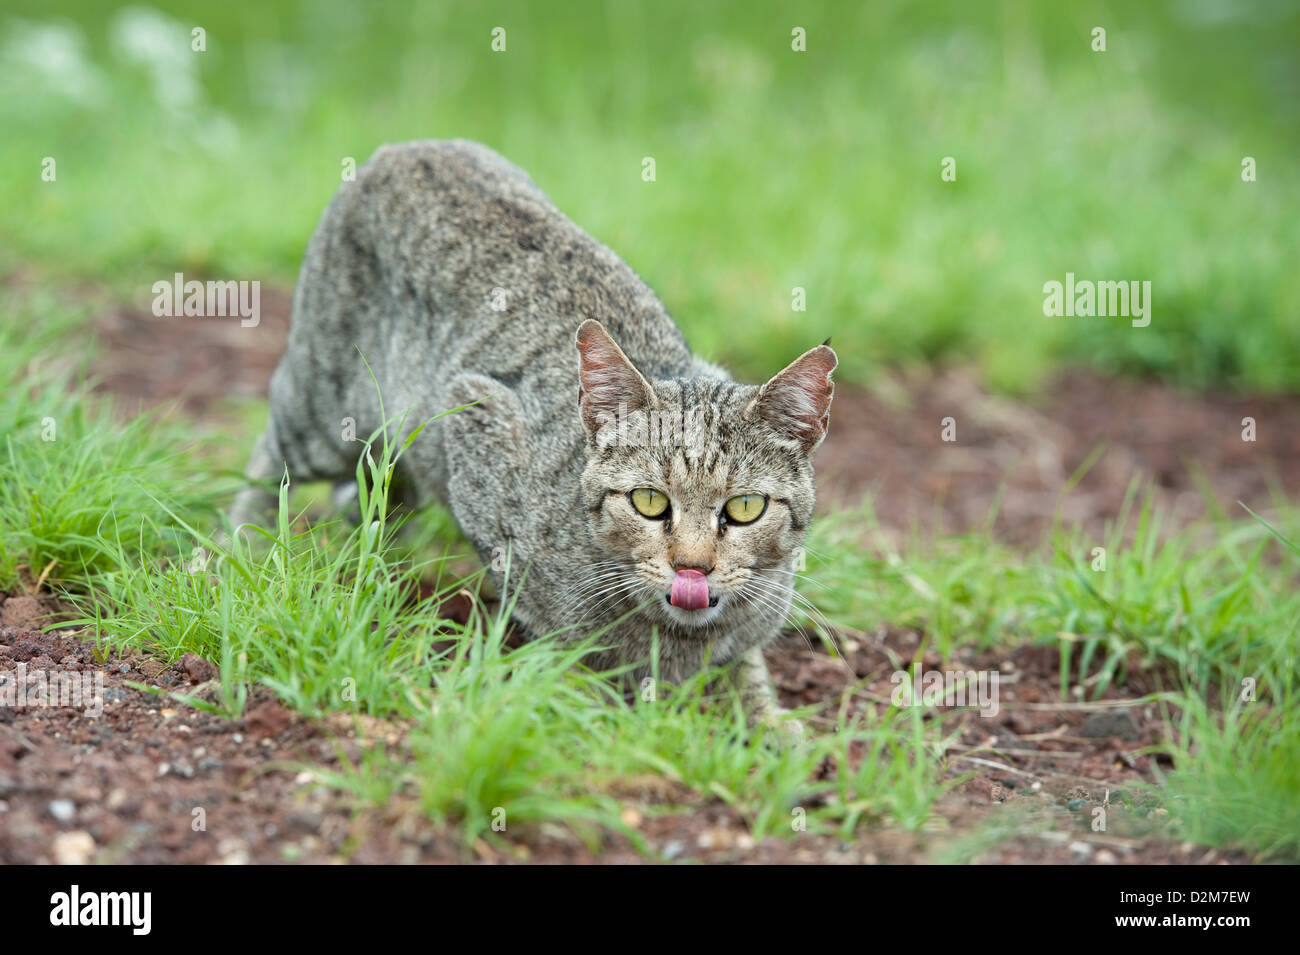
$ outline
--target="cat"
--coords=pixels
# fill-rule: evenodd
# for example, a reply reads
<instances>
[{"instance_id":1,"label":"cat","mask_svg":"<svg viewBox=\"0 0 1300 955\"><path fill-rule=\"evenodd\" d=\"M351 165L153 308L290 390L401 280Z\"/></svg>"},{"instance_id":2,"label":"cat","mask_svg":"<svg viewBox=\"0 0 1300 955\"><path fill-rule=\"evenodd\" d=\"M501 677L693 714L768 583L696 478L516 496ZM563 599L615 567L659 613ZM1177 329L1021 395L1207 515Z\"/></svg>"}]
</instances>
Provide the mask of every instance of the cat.
<instances>
[{"instance_id":1,"label":"cat","mask_svg":"<svg viewBox=\"0 0 1300 955\"><path fill-rule=\"evenodd\" d=\"M761 648L777 636L791 608L795 557L815 508L812 456L826 434L837 357L827 343L811 348L760 387L734 382L721 368L693 356L678 328L649 287L620 258L565 217L524 172L481 144L464 141L424 141L382 147L335 196L310 240L295 292L288 347L271 380L268 419L229 517L235 526L262 521L275 504L272 490L286 469L293 481L351 479L364 437L384 425L381 413L406 412L400 439L441 410L470 406L431 421L399 460L396 475L406 501L443 503L514 604L513 619L526 637L580 638L613 623L589 662L600 670L630 663L630 686L650 677L655 650L660 678L676 682L709 664L729 664L750 720L785 723L770 684ZM503 553L513 569L508 582L501 570Z\"/></svg>"}]
</instances>

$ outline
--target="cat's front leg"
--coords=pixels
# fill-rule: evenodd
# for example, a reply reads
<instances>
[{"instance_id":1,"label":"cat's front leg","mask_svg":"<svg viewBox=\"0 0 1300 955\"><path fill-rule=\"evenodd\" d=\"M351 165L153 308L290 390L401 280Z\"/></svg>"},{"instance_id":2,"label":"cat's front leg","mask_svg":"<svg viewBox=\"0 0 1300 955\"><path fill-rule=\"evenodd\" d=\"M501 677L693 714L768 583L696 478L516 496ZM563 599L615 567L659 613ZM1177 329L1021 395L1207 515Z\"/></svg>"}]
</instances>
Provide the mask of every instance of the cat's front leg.
<instances>
[{"instance_id":1,"label":"cat's front leg","mask_svg":"<svg viewBox=\"0 0 1300 955\"><path fill-rule=\"evenodd\" d=\"M802 722L790 716L788 711L779 705L763 655L761 647L754 647L741 656L731 671L731 679L738 692L750 727L764 725L776 730L784 744L791 745L801 742L805 737L806 733Z\"/></svg>"}]
</instances>

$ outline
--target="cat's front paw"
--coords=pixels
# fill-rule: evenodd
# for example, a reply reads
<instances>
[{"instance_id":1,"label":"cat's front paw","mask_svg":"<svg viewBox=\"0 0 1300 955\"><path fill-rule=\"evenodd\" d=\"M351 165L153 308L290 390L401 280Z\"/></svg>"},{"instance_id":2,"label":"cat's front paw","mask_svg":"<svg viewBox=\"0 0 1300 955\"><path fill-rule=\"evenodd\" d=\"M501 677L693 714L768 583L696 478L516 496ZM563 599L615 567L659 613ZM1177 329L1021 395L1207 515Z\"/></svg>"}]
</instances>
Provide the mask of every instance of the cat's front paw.
<instances>
[{"instance_id":1,"label":"cat's front paw","mask_svg":"<svg viewBox=\"0 0 1300 955\"><path fill-rule=\"evenodd\" d=\"M782 747L791 747L799 745L809 737L804 722L790 715L790 711L778 706L771 706L755 716L754 725L764 727L772 732L772 736Z\"/></svg>"}]
</instances>

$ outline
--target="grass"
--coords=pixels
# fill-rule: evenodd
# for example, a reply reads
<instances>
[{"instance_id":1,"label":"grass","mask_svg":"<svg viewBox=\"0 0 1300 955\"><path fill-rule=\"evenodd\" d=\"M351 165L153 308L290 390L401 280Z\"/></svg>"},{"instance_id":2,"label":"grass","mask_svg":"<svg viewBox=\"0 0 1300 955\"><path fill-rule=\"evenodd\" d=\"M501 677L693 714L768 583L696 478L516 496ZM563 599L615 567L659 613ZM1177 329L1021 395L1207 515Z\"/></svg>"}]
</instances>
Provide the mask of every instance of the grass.
<instances>
[{"instance_id":1,"label":"grass","mask_svg":"<svg viewBox=\"0 0 1300 955\"><path fill-rule=\"evenodd\" d=\"M109 567L102 537L128 527L132 539L121 552L132 557L166 547L168 529L154 521L160 500L193 520L216 515L212 502L225 483L204 472L200 489L194 439L180 427L147 414L120 426L110 426L107 405L92 395L83 373L88 350L62 347L80 325L83 316L42 293L29 298L12 292L0 298L0 372L8 386L0 397L0 432L4 437L0 467L0 592L43 581L52 586L80 584L89 575Z\"/></svg>"},{"instance_id":2,"label":"grass","mask_svg":"<svg viewBox=\"0 0 1300 955\"><path fill-rule=\"evenodd\" d=\"M884 365L974 360L997 388L1029 391L1063 364L1084 364L1204 387L1284 391L1300 385L1300 327L1293 320L1300 279L1282 250L1300 247L1297 101L1298 10L1224 7L1209 21L1201 5L889 3L786 6L776 3L531 3L330 5L230 3L201 12L207 51L191 52L192 7L171 1L119 9L85 0L15 0L0 24L0 269L33 264L64 277L100 277L139 302L173 274L290 284L321 210L340 184L345 158L363 161L380 143L424 137L478 138L522 165L571 217L628 259L660 294L697 349L756 380L832 334L842 355L841 380L868 381ZM1080 278L1152 281L1152 325L1136 330L1121 319L1046 318L1041 287L1070 271ZM491 52L492 27L507 28L507 51ZM792 26L807 30L807 52L791 51ZM1091 50L1091 30L1108 28L1107 52ZM1257 160L1257 181L1241 181L1243 156ZM941 160L956 158L957 180L941 181ZM642 181L643 157L656 159L656 181ZM56 160L56 180L41 179L44 157ZM793 310L794 287L806 290L807 311Z\"/></svg>"},{"instance_id":3,"label":"grass","mask_svg":"<svg viewBox=\"0 0 1300 955\"><path fill-rule=\"evenodd\" d=\"M868 501L856 518L815 524L808 545L808 574L814 583L805 591L826 617L868 629L882 622L924 630L927 642L947 659L964 645L987 649L1005 645L1008 638L1060 644L1063 662L1062 689L1083 680L1090 698L1100 695L1132 663L1145 669L1157 665L1197 686L1238 679L1239 674L1257 671L1298 674L1293 647L1300 615L1295 569L1271 529L1257 522L1220 522L1207 546L1207 527L1195 525L1166 534L1149 497L1135 505L1136 485L1119 519L1102 541L1090 540L1076 530L1058 531L1041 552L1027 556L984 535L953 536L898 552L880 535ZM1282 515L1294 526L1300 523L1295 511L1279 501ZM1107 551L1104 571L1093 554L1099 545ZM818 618L805 616L804 625L815 625Z\"/></svg>"}]
</instances>

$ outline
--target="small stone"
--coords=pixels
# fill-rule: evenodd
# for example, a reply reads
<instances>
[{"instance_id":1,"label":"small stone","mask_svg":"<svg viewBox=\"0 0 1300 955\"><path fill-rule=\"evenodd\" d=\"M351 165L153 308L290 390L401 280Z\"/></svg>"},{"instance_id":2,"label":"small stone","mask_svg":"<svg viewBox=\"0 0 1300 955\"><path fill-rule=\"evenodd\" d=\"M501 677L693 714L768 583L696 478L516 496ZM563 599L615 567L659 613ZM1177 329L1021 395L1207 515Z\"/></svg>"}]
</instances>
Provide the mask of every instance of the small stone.
<instances>
[{"instance_id":1,"label":"small stone","mask_svg":"<svg viewBox=\"0 0 1300 955\"><path fill-rule=\"evenodd\" d=\"M95 843L90 834L84 831L79 830L70 832L60 833L53 840L52 848L56 863L62 865L83 865L88 862L95 849Z\"/></svg>"},{"instance_id":2,"label":"small stone","mask_svg":"<svg viewBox=\"0 0 1300 955\"><path fill-rule=\"evenodd\" d=\"M1081 812L1088 804L1087 799L1077 798L1069 801L1066 805L1066 809L1071 812Z\"/></svg>"},{"instance_id":3,"label":"small stone","mask_svg":"<svg viewBox=\"0 0 1300 955\"><path fill-rule=\"evenodd\" d=\"M48 807L50 814L57 820L61 822L67 822L74 818L76 811L76 807L73 801L65 799L59 799L51 802Z\"/></svg>"},{"instance_id":4,"label":"small stone","mask_svg":"<svg viewBox=\"0 0 1300 955\"><path fill-rule=\"evenodd\" d=\"M674 840L665 844L662 850L662 855L665 859L670 860L677 858L682 854L684 847L682 842L678 840Z\"/></svg>"},{"instance_id":5,"label":"small stone","mask_svg":"<svg viewBox=\"0 0 1300 955\"><path fill-rule=\"evenodd\" d=\"M147 677L151 678L155 678L165 670L167 669L167 664L160 660L152 659L143 659L137 665L137 669Z\"/></svg>"},{"instance_id":6,"label":"small stone","mask_svg":"<svg viewBox=\"0 0 1300 955\"><path fill-rule=\"evenodd\" d=\"M1094 848L1089 844L1082 841L1073 841L1068 845L1068 849L1072 852L1085 858L1093 854Z\"/></svg>"},{"instance_id":7,"label":"small stone","mask_svg":"<svg viewBox=\"0 0 1300 955\"><path fill-rule=\"evenodd\" d=\"M216 678L218 674L218 670L216 666L193 653L187 653L182 656L179 662L181 668L192 684L201 684Z\"/></svg>"},{"instance_id":8,"label":"small stone","mask_svg":"<svg viewBox=\"0 0 1300 955\"><path fill-rule=\"evenodd\" d=\"M249 847L246 842L236 837L228 837L220 841L217 848L219 857L216 864L229 865L246 865L250 863Z\"/></svg>"},{"instance_id":9,"label":"small stone","mask_svg":"<svg viewBox=\"0 0 1300 955\"><path fill-rule=\"evenodd\" d=\"M1095 861L1097 864L1108 865L1116 864L1118 860L1114 853L1107 849L1101 849L1095 855Z\"/></svg>"},{"instance_id":10,"label":"small stone","mask_svg":"<svg viewBox=\"0 0 1300 955\"><path fill-rule=\"evenodd\" d=\"M1139 726L1128 709L1101 710L1090 714L1083 724L1081 735L1088 738L1118 738L1125 741L1138 741L1141 735Z\"/></svg>"},{"instance_id":11,"label":"small stone","mask_svg":"<svg viewBox=\"0 0 1300 955\"><path fill-rule=\"evenodd\" d=\"M630 828L637 829L643 821L642 815L637 809L630 807L625 807L620 814L620 818L623 823Z\"/></svg>"},{"instance_id":12,"label":"small stone","mask_svg":"<svg viewBox=\"0 0 1300 955\"><path fill-rule=\"evenodd\" d=\"M309 809L300 809L289 812L285 818L286 829L289 833L314 834L319 830L324 820L323 814Z\"/></svg>"}]
</instances>

